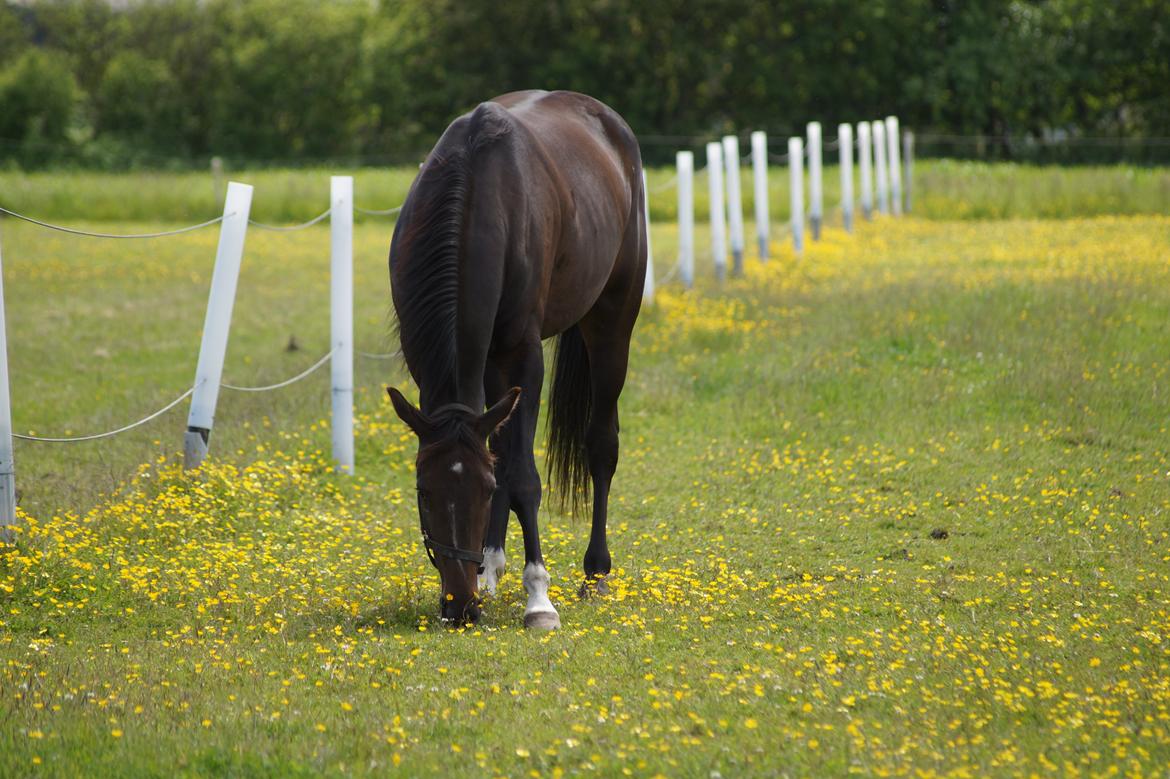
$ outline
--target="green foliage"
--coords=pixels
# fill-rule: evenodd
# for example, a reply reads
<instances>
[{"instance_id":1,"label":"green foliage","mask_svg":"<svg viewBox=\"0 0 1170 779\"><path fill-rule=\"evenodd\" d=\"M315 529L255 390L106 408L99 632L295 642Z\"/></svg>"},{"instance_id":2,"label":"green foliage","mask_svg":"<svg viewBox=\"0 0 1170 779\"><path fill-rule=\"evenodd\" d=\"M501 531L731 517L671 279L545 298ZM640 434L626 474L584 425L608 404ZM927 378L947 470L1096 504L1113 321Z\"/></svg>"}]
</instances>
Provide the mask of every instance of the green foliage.
<instances>
[{"instance_id":1,"label":"green foliage","mask_svg":"<svg viewBox=\"0 0 1170 779\"><path fill-rule=\"evenodd\" d=\"M182 111L178 83L165 62L147 58L137 51L130 50L116 55L107 68L98 90L97 99L99 133L108 133L129 141L156 144L173 135Z\"/></svg>"},{"instance_id":2,"label":"green foliage","mask_svg":"<svg viewBox=\"0 0 1170 779\"><path fill-rule=\"evenodd\" d=\"M28 45L27 34L23 27L18 10L5 4L0 4L0 66L5 65L22 52Z\"/></svg>"},{"instance_id":3,"label":"green foliage","mask_svg":"<svg viewBox=\"0 0 1170 779\"><path fill-rule=\"evenodd\" d=\"M223 155L243 160L351 159L406 162L430 147L454 116L497 94L527 88L572 89L594 95L618 109L640 135L650 162L665 163L675 147L733 130L759 126L777 135L797 133L812 116L831 122L898 113L906 128L987 136L978 146L923 148L947 153L1031 160L1037 151L1020 140L1053 134L1157 137L1170 125L1170 32L1159 0L1115 4L1084 0L993 0L977 3L941 3L930 0L786 0L780 3L716 0L680 6L667 0L505 0L489 3L431 0L311 2L307 0L179 0L121 5L95 0L47 0L25 4L0 0L0 68L29 48L66 55L77 84L81 147L54 154L97 165L153 164ZM1101 149L1084 145L1063 161L1100 160ZM0 157L32 165L26 147L8 147ZM13 114L21 105L0 101L0 113ZM1131 147L1119 147L1124 159L1135 160Z\"/></svg>"},{"instance_id":4,"label":"green foliage","mask_svg":"<svg viewBox=\"0 0 1170 779\"><path fill-rule=\"evenodd\" d=\"M0 141L26 158L43 159L54 152L52 144L64 143L77 98L77 88L68 65L60 55L31 48L23 54L8 68L0 74Z\"/></svg>"},{"instance_id":5,"label":"green foliage","mask_svg":"<svg viewBox=\"0 0 1170 779\"><path fill-rule=\"evenodd\" d=\"M366 12L356 5L319 3L308 0L259 0L244 4L225 4L218 9L228 39L241 42L224 52L224 80L218 85L209 150L231 154L315 158L352 152L361 132L363 112L361 40Z\"/></svg>"}]
</instances>

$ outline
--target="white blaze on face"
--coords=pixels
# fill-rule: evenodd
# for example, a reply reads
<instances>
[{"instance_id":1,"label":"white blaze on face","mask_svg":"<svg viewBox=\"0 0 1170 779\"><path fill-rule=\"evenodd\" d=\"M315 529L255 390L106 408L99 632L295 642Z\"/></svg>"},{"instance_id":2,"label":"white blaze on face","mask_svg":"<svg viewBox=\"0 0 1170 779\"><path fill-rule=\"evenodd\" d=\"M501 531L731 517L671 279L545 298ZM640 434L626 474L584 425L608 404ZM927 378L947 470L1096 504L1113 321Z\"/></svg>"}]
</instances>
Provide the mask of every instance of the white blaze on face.
<instances>
[{"instance_id":1,"label":"white blaze on face","mask_svg":"<svg viewBox=\"0 0 1170 779\"><path fill-rule=\"evenodd\" d=\"M484 573L479 576L478 587L490 595L495 595L498 582L505 570L505 557L502 549L495 547L485 547L484 552Z\"/></svg>"},{"instance_id":2,"label":"white blaze on face","mask_svg":"<svg viewBox=\"0 0 1170 779\"><path fill-rule=\"evenodd\" d=\"M462 474L464 467L462 462L457 461L451 466L450 470L457 475Z\"/></svg>"}]
</instances>

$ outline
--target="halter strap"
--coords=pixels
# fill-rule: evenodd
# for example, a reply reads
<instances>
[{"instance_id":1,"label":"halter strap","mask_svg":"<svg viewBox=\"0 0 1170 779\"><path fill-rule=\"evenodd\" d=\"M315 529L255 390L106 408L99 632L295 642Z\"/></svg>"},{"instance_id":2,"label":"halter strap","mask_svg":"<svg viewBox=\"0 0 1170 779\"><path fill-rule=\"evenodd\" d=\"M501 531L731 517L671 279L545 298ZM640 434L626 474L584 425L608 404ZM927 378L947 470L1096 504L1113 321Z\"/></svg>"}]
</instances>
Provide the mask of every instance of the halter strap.
<instances>
[{"instance_id":1,"label":"halter strap","mask_svg":"<svg viewBox=\"0 0 1170 779\"><path fill-rule=\"evenodd\" d=\"M484 573L484 556L482 552L475 552L443 544L434 540L423 523L421 509L419 513L420 527L423 538L424 547L433 566L438 568L436 554L451 559L472 562L477 565L479 574ZM460 411L477 418L482 413L462 403L452 402L440 406L433 410L428 416L433 417L445 411Z\"/></svg>"},{"instance_id":2,"label":"halter strap","mask_svg":"<svg viewBox=\"0 0 1170 779\"><path fill-rule=\"evenodd\" d=\"M433 410L428 416L432 417L448 410L452 410L461 411L476 417L480 416L483 412L478 412L469 406L456 402L452 402L440 406Z\"/></svg>"},{"instance_id":3,"label":"halter strap","mask_svg":"<svg viewBox=\"0 0 1170 779\"><path fill-rule=\"evenodd\" d=\"M485 569L483 564L484 556L482 552L478 553L453 546L449 546L433 540L423 522L422 515L419 511L420 529L422 533L424 546L430 561L434 567L438 569L436 554L450 559L461 560L475 563L478 567L477 573L483 574Z\"/></svg>"}]
</instances>

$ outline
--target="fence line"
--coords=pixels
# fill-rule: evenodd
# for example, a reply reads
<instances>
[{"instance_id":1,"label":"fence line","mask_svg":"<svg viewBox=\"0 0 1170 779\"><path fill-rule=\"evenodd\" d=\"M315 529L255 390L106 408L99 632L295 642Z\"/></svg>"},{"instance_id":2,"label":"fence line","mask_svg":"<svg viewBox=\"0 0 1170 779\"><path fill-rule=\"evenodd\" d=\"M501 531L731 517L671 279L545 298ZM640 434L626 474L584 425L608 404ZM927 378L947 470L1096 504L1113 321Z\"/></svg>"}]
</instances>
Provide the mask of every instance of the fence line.
<instances>
[{"instance_id":1,"label":"fence line","mask_svg":"<svg viewBox=\"0 0 1170 779\"><path fill-rule=\"evenodd\" d=\"M841 150L843 167L848 156L851 169L851 155L841 148L846 143L851 150L855 145L861 153L863 187L862 202L867 214L865 186L866 159L871 150L875 153L879 180L879 196L882 201L891 196L897 199L892 211L897 215L901 206L899 151L897 147L900 135L896 117L887 117L884 127L881 120L862 124L867 130L872 127L873 133L858 133L856 140L839 128L838 137L827 141L820 139L819 123L814 123L817 131L807 147L803 145L800 138L790 138L788 154L774 154L767 151L767 138L762 139L762 154L739 155L738 136L726 136L721 145L717 142L708 145L708 164L694 171L692 163L687 165L687 182L683 181L678 173L650 188L644 186L647 193L663 192L675 186L680 187L680 203L683 184L689 185L693 177L706 172L709 177L713 234L721 232L725 208L722 204L724 193L724 165L728 185L738 188L738 172L743 165L750 162L756 167L766 168L767 161L790 165L790 202L794 204L789 224L778 224L777 237L792 235L798 255L801 251L804 219L802 163L807 159L812 163L819 162L820 150ZM118 234L88 231L54 224L37 219L0 207L0 213L52 230L82 236L107 239L147 239L178 235L222 223L222 230L227 231L229 227L237 232L231 240L238 244L231 250L242 255L244 233L248 225L265 230L279 232L290 232L302 230L317 224L328 218L333 218L334 270L335 275L338 267L338 247L346 248L351 238L352 212L373 216L392 216L400 213L404 205L383 209L368 209L352 205L352 179L345 177L334 177L334 187L329 208L306 222L290 225L267 224L248 218L251 195L251 188L245 185L231 184L241 190L247 189L246 205L225 206L223 215L197 224L166 231L134 234ZM236 391L257 393L277 390L289 386L310 376L331 360L335 363L334 374L338 371L337 359L344 357L347 364L352 360L351 332L343 338L344 344L338 341L337 320L339 313L334 311L333 348L304 370L289 378L273 384L252 387L235 385L219 381L222 364L214 375L215 392L220 388ZM179 396L154 412L136 421L113 430L84 436L50 437L13 433L7 438L50 443L72 443L107 438L134 429L159 417L199 391L205 394L214 390L204 386L210 378L203 375L194 385ZM690 272L681 251L679 258L663 276L656 280L651 276L648 289L669 283L681 273L685 276ZM742 216L737 197L729 197L726 204L733 210L732 217L733 243L742 254L742 226L737 230L735 216ZM1048 145L1102 142L1117 142L1110 139L1086 139L1061 140L1026 139L1025 142ZM717 270L726 273L726 248L721 240L716 240L713 246ZM202 452L206 454L207 438L210 433L210 423L206 429L188 420L188 438L193 434L202 434ZM401 356L401 350L386 353L357 351L359 357L383 361ZM1002 140L988 137L928 135L918 136L923 140ZM819 222L821 208L817 196L821 182L815 181L811 184L816 213L812 217ZM850 203L828 211L834 217L840 209L848 230L851 207ZM209 302L209 322L216 321L216 327L228 327L221 312L212 318ZM230 320L230 300L234 298L234 279L233 275L226 311L226 319ZM906 152L906 194L908 200L910 153ZM890 173L890 191L886 191L886 166L895 167ZM761 260L766 255L767 237L761 237ZM820 164L810 164L810 175L820 175ZM12 525L12 518L7 515L0 517L0 525ZM333 392L338 393L340 385L335 374ZM224 251L225 233L221 233L220 254ZM912 149L912 138L907 143L906 149ZM191 413L194 420L196 396ZM352 473L352 456L347 467ZM346 386L352 389L352 376ZM1170 139L1155 139L1169 144ZM684 277L684 282L689 286L691 280ZM4 336L0 319L0 337ZM815 223L813 237L818 237ZM234 263L238 272L238 256ZM222 336L226 347L226 331ZM736 269L741 266L737 256ZM680 249L684 243L680 234ZM200 362L202 367L203 356L201 349ZM342 461L342 470L346 469L346 463ZM338 276L335 285L344 277ZM9 468L8 464L0 463L5 468ZM0 300L0 312L4 311ZM208 325L205 323L205 339ZM335 454L337 443L335 430ZM351 313L340 315L352 317ZM217 268L220 259L217 253ZM243 223L242 230L237 223ZM335 428L337 414L335 409Z\"/></svg>"},{"instance_id":2,"label":"fence line","mask_svg":"<svg viewBox=\"0 0 1170 779\"><path fill-rule=\"evenodd\" d=\"M324 365L336 352L336 348L324 355L307 369L283 381L274 384L254 387L239 386L221 382L221 387L229 390L245 392L264 392L279 389L290 385L307 377Z\"/></svg>"},{"instance_id":3,"label":"fence line","mask_svg":"<svg viewBox=\"0 0 1170 779\"><path fill-rule=\"evenodd\" d=\"M677 181L678 177L677 173L666 181L649 188L649 193L656 193L664 191L672 187Z\"/></svg>"},{"instance_id":4,"label":"fence line","mask_svg":"<svg viewBox=\"0 0 1170 779\"><path fill-rule=\"evenodd\" d=\"M355 351L356 354L365 358L379 360L384 360L393 359L402 355L401 349L393 352L381 353L376 353L361 351Z\"/></svg>"},{"instance_id":5,"label":"fence line","mask_svg":"<svg viewBox=\"0 0 1170 779\"><path fill-rule=\"evenodd\" d=\"M111 437L138 427L158 417L176 406L192 394L199 385L198 384L189 388L179 396L161 408L136 421L111 431L89 435L70 437L45 437L15 433L12 433L12 437L24 440L47 443L71 443L89 441Z\"/></svg>"},{"instance_id":6,"label":"fence line","mask_svg":"<svg viewBox=\"0 0 1170 779\"><path fill-rule=\"evenodd\" d=\"M767 135L762 131L754 131L750 135L753 193L753 207L759 255L762 262L769 256L769 240L770 226L767 172Z\"/></svg>"},{"instance_id":7,"label":"fence line","mask_svg":"<svg viewBox=\"0 0 1170 779\"><path fill-rule=\"evenodd\" d=\"M668 272L655 282L656 286L661 286L666 284L673 280L678 274L682 265L681 259L676 262Z\"/></svg>"},{"instance_id":8,"label":"fence line","mask_svg":"<svg viewBox=\"0 0 1170 779\"><path fill-rule=\"evenodd\" d=\"M394 215L400 212L403 207L403 204L392 208L379 210L375 209L367 209L356 206L352 208L357 212L365 215L384 216Z\"/></svg>"},{"instance_id":9,"label":"fence line","mask_svg":"<svg viewBox=\"0 0 1170 779\"><path fill-rule=\"evenodd\" d=\"M320 222L331 215L332 207L330 207L317 216L305 222L297 224L285 226L274 225L262 223L251 219L248 220L249 225L265 230L279 232L289 232L298 231L314 225Z\"/></svg>"},{"instance_id":10,"label":"fence line","mask_svg":"<svg viewBox=\"0 0 1170 779\"><path fill-rule=\"evenodd\" d=\"M9 374L8 370L5 301L3 285L2 248L0 246L0 541L11 544L14 539L12 528L16 521L16 496L14 448L12 434Z\"/></svg>"},{"instance_id":11,"label":"fence line","mask_svg":"<svg viewBox=\"0 0 1170 779\"><path fill-rule=\"evenodd\" d=\"M227 216L234 216L235 213L217 217L191 226L161 232L132 234L117 234L93 232L63 226L50 223L27 216L0 206L0 213L52 230L75 235L107 239L146 239L166 237L190 232L222 222Z\"/></svg>"},{"instance_id":12,"label":"fence line","mask_svg":"<svg viewBox=\"0 0 1170 779\"><path fill-rule=\"evenodd\" d=\"M1051 138L1019 136L971 135L929 133L918 133L915 138L921 142L938 142L976 145L983 144L1001 144L1005 143L1024 146L1032 145L1049 147L1074 146L1109 147L1113 146L1134 147L1163 147L1170 146L1170 137L1126 138L1115 138L1096 136L1089 136L1061 138Z\"/></svg>"},{"instance_id":13,"label":"fence line","mask_svg":"<svg viewBox=\"0 0 1170 779\"><path fill-rule=\"evenodd\" d=\"M69 437L50 437L13 433L12 437L29 441L47 443L69 443L96 440L111 437L136 428L158 417L176 406L192 394L199 385L198 384L188 389L175 399L145 417L111 431L89 435ZM256 387L239 386L221 382L221 387L231 390L246 392L266 392L286 387L309 376L327 362L334 355L332 351L326 354L307 369L284 381L269 385Z\"/></svg>"},{"instance_id":14,"label":"fence line","mask_svg":"<svg viewBox=\"0 0 1170 779\"><path fill-rule=\"evenodd\" d=\"M234 181L228 183L224 201L224 213L235 211L237 216L222 222L213 268L195 372L196 391L192 394L184 440L184 464L187 469L197 466L208 451L220 386L239 274L242 261L254 188L250 185Z\"/></svg>"}]
</instances>

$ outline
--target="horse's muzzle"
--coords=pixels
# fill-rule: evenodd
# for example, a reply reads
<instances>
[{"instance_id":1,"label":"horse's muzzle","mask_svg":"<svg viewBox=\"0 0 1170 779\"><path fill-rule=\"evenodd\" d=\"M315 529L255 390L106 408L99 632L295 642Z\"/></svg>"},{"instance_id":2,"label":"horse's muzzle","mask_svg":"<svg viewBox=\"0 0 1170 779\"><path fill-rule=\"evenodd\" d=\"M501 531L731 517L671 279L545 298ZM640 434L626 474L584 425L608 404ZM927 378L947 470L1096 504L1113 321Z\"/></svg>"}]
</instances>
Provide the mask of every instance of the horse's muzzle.
<instances>
[{"instance_id":1,"label":"horse's muzzle","mask_svg":"<svg viewBox=\"0 0 1170 779\"><path fill-rule=\"evenodd\" d=\"M477 623L482 613L477 597L461 604L455 600L448 600L444 597L441 601L440 617L445 622L459 624Z\"/></svg>"}]
</instances>

